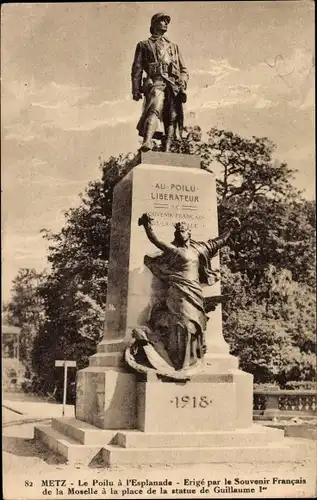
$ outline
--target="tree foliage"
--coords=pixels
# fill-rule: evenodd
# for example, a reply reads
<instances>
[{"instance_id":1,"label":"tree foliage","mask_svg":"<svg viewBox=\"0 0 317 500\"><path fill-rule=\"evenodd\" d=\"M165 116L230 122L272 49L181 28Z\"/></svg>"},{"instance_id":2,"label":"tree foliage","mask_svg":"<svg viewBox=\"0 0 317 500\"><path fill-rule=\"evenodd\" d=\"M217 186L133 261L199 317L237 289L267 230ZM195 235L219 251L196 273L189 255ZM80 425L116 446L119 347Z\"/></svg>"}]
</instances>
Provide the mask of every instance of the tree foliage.
<instances>
[{"instance_id":1,"label":"tree foliage","mask_svg":"<svg viewBox=\"0 0 317 500\"><path fill-rule=\"evenodd\" d=\"M43 302L38 292L40 286L45 279L45 273L39 273L34 269L21 268L12 283L12 299L5 305L4 310L6 321L9 325L21 327L20 336L20 347L19 354L20 358L29 370L32 365L32 351L34 340L39 331L41 326L44 322L44 309Z\"/></svg>"},{"instance_id":2,"label":"tree foliage","mask_svg":"<svg viewBox=\"0 0 317 500\"><path fill-rule=\"evenodd\" d=\"M185 146L179 141L174 144L174 150L199 155L202 159L202 168L212 171L215 165L221 168L221 175L217 179L217 188L219 219L220 228L223 229L230 217L238 216L243 224L239 236L233 244L232 271L245 270L256 280L261 278L262 270L271 264L279 268L290 269L294 280L307 284L311 287L315 287L315 203L302 198L300 194L291 184L294 172L283 162L274 161L273 157L275 149L274 144L266 138L256 138L246 139L227 131L212 128L207 134L208 142L197 140L185 141ZM191 138L192 131L188 134Z\"/></svg>"},{"instance_id":3,"label":"tree foliage","mask_svg":"<svg viewBox=\"0 0 317 500\"><path fill-rule=\"evenodd\" d=\"M257 287L253 287L246 274L238 273L231 273L225 264L222 269L223 279L222 283L224 292L229 294L230 298L223 309L224 323L224 331L226 339L232 348L232 353L239 356L242 369L254 374L255 382L277 382L283 387L289 380L313 380L316 374L315 359L315 350L316 300L315 294L308 287L293 280L290 271L283 269L279 270L270 264L264 273L261 281Z\"/></svg>"}]
</instances>

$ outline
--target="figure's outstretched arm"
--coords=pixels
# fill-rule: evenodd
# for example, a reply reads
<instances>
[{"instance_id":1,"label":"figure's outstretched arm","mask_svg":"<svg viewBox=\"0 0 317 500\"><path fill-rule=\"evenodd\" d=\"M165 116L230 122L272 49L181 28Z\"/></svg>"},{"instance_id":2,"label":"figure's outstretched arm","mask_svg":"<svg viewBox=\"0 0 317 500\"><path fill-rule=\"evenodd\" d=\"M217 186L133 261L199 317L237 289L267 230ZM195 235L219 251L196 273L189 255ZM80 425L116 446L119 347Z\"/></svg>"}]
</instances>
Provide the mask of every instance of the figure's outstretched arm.
<instances>
[{"instance_id":1,"label":"figure's outstretched arm","mask_svg":"<svg viewBox=\"0 0 317 500\"><path fill-rule=\"evenodd\" d=\"M163 242L164 241L159 240L155 233L153 229L153 225L152 225L154 220L148 213L144 213L139 219L138 222L139 226L143 225L147 236L150 241L158 248L163 251L170 250L174 250L175 248L172 244Z\"/></svg>"},{"instance_id":2,"label":"figure's outstretched arm","mask_svg":"<svg viewBox=\"0 0 317 500\"><path fill-rule=\"evenodd\" d=\"M208 245L213 256L223 247L225 246L231 235L241 227L241 224L238 218L234 218L230 219L226 229L217 237L213 239L208 240Z\"/></svg>"}]
</instances>

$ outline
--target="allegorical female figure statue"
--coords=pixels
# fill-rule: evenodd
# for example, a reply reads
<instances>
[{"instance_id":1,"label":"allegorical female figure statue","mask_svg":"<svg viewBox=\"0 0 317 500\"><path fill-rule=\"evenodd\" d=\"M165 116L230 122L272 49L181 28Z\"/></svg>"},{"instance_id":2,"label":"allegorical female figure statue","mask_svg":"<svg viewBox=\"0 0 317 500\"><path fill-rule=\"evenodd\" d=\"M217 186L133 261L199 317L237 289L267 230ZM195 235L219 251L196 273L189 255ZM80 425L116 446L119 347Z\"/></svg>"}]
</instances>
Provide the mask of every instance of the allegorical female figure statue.
<instances>
[{"instance_id":1,"label":"allegorical female figure statue","mask_svg":"<svg viewBox=\"0 0 317 500\"><path fill-rule=\"evenodd\" d=\"M171 17L163 13L159 13L152 16L150 29L151 37L147 40L141 41L137 44L132 69L132 95L134 100L139 101L144 94L143 111L137 126L139 133L144 139L141 151L151 150L153 146L153 138L162 140L164 151L169 151L171 143L178 127L181 133L183 126L183 104L186 100L186 90L188 74L184 61L177 45L173 43L164 36ZM145 73L145 79L141 79Z\"/></svg>"},{"instance_id":2,"label":"allegorical female figure statue","mask_svg":"<svg viewBox=\"0 0 317 500\"><path fill-rule=\"evenodd\" d=\"M136 358L141 364L145 362L162 372L166 368L171 367L175 370L186 370L202 359L206 349L205 342L205 332L208 318L205 310L202 284L212 285L216 280L216 273L212 270L210 261L227 242L232 232L240 226L238 219L232 219L227 230L216 239L210 239L205 242L197 242L191 239L191 234L187 225L179 222L175 226L174 239L172 243L163 242L156 235L153 228L153 219L146 213L139 220L139 224L143 225L148 238L162 253L155 257L145 256L144 263L151 271L164 285L163 299L158 301L153 305L148 323L145 328L141 327L135 330L136 346L141 343L143 349L135 350ZM148 341L151 348L146 348Z\"/></svg>"}]
</instances>

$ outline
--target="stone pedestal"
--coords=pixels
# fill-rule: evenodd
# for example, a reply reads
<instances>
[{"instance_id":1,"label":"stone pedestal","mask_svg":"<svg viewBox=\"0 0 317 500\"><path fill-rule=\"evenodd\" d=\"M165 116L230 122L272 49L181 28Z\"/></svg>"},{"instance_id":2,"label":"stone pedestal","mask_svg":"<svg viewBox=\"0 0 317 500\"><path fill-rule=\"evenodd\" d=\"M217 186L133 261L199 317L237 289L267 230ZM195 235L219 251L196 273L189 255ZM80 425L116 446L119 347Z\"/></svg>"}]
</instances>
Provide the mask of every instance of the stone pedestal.
<instances>
[{"instance_id":1,"label":"stone pedestal","mask_svg":"<svg viewBox=\"0 0 317 500\"><path fill-rule=\"evenodd\" d=\"M142 227L138 226L138 219L145 212L150 212L157 222L156 233L164 241L173 241L174 223L184 221L190 225L193 240L205 241L218 235L215 179L212 174L200 169L200 159L193 156L150 152L140 155L139 161L117 185L114 190L106 315L104 338L89 361L89 366L77 374L76 420L68 421L61 419L53 421L52 428L36 428L36 435L50 446L69 458L79 456L84 460L90 460L101 452L106 465L135 463L185 463L225 461L262 461L269 457L274 461L290 453L287 447L281 445L282 434L275 430L260 430L252 425L252 409L253 405L252 376L238 369L238 359L229 354L229 347L222 334L221 303L211 312L206 333L207 352L201 372L185 383L159 379L154 375L141 375L133 372L124 364L124 351L131 338L132 329L146 323L153 301L161 292L160 283L143 264L145 254L155 255L156 249L148 240ZM221 296L220 283L203 288L205 297ZM219 258L213 260L213 269L219 267Z\"/></svg>"},{"instance_id":2,"label":"stone pedestal","mask_svg":"<svg viewBox=\"0 0 317 500\"><path fill-rule=\"evenodd\" d=\"M172 241L175 223L181 221L188 223L191 229L193 239L197 241L205 241L218 235L218 226L215 179L213 175L200 168L200 159L195 156L150 152L140 154L140 162L115 186L113 198L111 236L106 313L106 321L103 341L98 345L97 353L90 358L89 367L78 373L77 384L76 417L102 428L132 427L135 422L135 404L123 405L122 401L137 397L135 381L135 374L128 373L123 360L124 349L130 340L133 327L146 324L153 300L161 293L160 283L143 264L145 254L155 255L158 250L148 241L143 228L138 225L138 219L145 212L151 212L156 222L156 231L159 237L166 241ZM206 332L207 350L204 369L215 374L227 373L238 368L238 360L229 354L229 347L222 334L221 304L213 312L209 313L210 318ZM206 286L203 290L206 297L221 295L220 282L212 286ZM219 268L219 258L215 257L212 264L215 269ZM121 417L117 418L116 406L121 407ZM231 399L235 402L235 390L232 389ZM110 402L111 397L116 399L116 403Z\"/></svg>"},{"instance_id":3,"label":"stone pedestal","mask_svg":"<svg viewBox=\"0 0 317 500\"><path fill-rule=\"evenodd\" d=\"M165 382L156 378L152 380L141 381L137 383L137 428L142 431L149 432L170 432L177 429L177 432L202 432L235 430L236 424L237 407L236 389L232 375L214 375L204 374L196 377L187 383L173 382Z\"/></svg>"}]
</instances>

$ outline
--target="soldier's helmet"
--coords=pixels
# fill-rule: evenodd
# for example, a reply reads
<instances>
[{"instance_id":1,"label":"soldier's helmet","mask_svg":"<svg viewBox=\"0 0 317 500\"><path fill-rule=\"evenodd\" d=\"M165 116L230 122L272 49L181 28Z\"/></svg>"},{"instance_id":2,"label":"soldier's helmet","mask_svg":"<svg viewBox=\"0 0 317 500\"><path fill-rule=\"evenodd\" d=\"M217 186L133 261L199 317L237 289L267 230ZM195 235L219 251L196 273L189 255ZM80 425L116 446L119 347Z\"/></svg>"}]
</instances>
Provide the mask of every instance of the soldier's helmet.
<instances>
[{"instance_id":1,"label":"soldier's helmet","mask_svg":"<svg viewBox=\"0 0 317 500\"><path fill-rule=\"evenodd\" d=\"M171 20L171 17L168 15L164 13L157 13L152 16L151 21L150 32L152 33L153 28L155 24L159 19L163 18L166 20L167 24L169 24Z\"/></svg>"}]
</instances>

